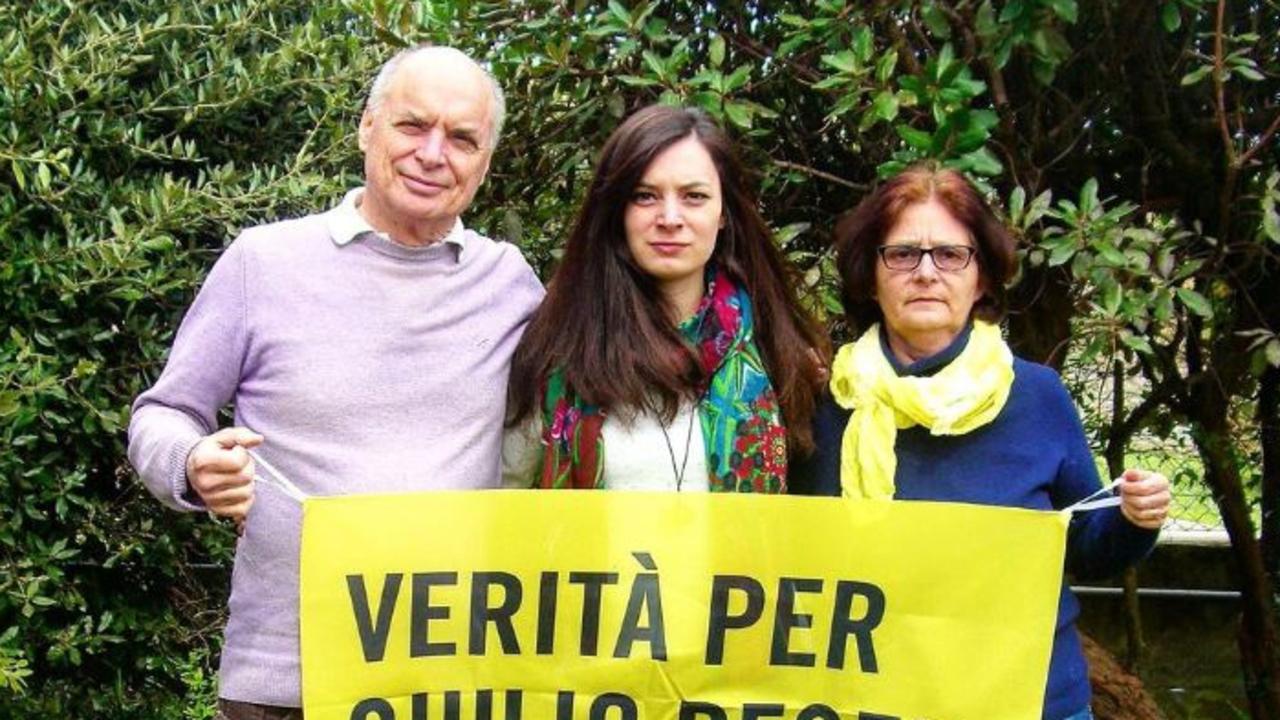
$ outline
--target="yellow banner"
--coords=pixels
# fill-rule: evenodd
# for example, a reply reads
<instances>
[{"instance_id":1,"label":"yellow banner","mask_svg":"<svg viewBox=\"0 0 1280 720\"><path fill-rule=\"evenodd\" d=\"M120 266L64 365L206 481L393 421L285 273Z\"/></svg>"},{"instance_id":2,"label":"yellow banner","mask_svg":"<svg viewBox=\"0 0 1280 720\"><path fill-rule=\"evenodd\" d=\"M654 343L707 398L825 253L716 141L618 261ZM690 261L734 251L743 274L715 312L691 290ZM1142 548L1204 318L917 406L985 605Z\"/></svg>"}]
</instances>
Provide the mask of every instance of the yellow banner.
<instances>
[{"instance_id":1,"label":"yellow banner","mask_svg":"<svg viewBox=\"0 0 1280 720\"><path fill-rule=\"evenodd\" d=\"M301 568L301 634L305 715L310 720L730 720L1039 719L1041 712L1063 563L1066 517L1059 513L923 502L857 502L828 498L621 492L473 491L310 499L305 503Z\"/></svg>"}]
</instances>

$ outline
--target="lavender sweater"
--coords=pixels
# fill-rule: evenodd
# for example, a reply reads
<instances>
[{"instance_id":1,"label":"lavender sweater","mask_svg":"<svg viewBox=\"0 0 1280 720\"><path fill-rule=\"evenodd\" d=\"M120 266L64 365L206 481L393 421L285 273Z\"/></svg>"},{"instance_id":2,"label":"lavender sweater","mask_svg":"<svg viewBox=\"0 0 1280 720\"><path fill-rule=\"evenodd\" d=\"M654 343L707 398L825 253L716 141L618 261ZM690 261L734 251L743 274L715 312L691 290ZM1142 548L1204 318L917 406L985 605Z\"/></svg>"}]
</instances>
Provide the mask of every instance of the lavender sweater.
<instances>
[{"instance_id":1,"label":"lavender sweater","mask_svg":"<svg viewBox=\"0 0 1280 720\"><path fill-rule=\"evenodd\" d=\"M129 457L151 492L171 507L192 512L204 509L185 480L185 458L201 437L217 429L218 409L235 402L235 423L265 435L262 456L311 496L497 486L507 378L511 356L526 322L543 295L541 285L516 248L458 228L454 242L410 249L368 232L348 242L334 236L339 207L327 213L248 229L219 258L179 329L165 369L155 385L136 400L129 430ZM237 545L220 677L220 695L228 699L283 706L301 705L298 630L299 505L274 488L259 482L244 533Z\"/></svg>"}]
</instances>

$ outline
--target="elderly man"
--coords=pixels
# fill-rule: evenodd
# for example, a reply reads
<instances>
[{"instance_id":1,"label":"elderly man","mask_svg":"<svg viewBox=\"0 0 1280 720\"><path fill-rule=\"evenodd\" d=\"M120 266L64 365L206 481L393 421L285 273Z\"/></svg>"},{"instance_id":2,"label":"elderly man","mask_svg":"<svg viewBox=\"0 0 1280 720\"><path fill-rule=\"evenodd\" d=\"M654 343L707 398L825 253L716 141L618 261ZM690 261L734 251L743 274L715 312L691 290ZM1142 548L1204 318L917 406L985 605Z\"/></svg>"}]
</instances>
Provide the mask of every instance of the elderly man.
<instances>
[{"instance_id":1,"label":"elderly man","mask_svg":"<svg viewBox=\"0 0 1280 720\"><path fill-rule=\"evenodd\" d=\"M465 230L460 219L486 174L502 121L503 97L495 81L476 63L452 48L419 47L394 56L376 77L358 130L367 180L328 212L248 229L229 246L215 265L178 331L167 365L155 385L136 400L130 426L129 457L151 491L171 508L210 512L241 522L220 675L220 714L226 718L299 718L298 570L301 511L297 501L278 489L258 482L247 450L261 443L260 456L307 495L496 487L509 361L526 322L543 295L539 282L516 248ZM218 412L234 401L236 426L218 430Z\"/></svg>"}]
</instances>

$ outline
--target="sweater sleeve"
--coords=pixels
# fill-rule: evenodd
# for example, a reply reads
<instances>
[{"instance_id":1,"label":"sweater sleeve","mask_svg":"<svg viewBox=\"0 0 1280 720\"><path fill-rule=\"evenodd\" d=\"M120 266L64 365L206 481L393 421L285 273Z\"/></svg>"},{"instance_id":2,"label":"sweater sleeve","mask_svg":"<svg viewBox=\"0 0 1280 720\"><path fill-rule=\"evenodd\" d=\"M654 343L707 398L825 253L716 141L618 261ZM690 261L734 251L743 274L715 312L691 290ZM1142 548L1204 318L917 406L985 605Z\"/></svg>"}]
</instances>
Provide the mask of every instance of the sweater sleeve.
<instances>
[{"instance_id":1,"label":"sweater sleeve","mask_svg":"<svg viewBox=\"0 0 1280 720\"><path fill-rule=\"evenodd\" d=\"M1068 531L1065 569L1078 580L1097 579L1113 576L1145 557L1154 546L1159 531L1140 528L1127 521L1117 506L1077 513L1072 517ZM1051 377L1050 401L1058 410L1065 444L1065 454L1051 490L1054 508L1064 508L1098 491L1102 484L1077 411L1069 394L1059 378L1054 373Z\"/></svg>"},{"instance_id":2,"label":"sweater sleeve","mask_svg":"<svg viewBox=\"0 0 1280 720\"><path fill-rule=\"evenodd\" d=\"M136 399L129 424L128 458L151 493L172 509L191 511L203 510L203 503L186 482L186 459L191 450L203 437L217 430L217 412L232 400L239 382L247 346L243 242L236 240L218 259L179 328L164 369L155 384Z\"/></svg>"}]
</instances>

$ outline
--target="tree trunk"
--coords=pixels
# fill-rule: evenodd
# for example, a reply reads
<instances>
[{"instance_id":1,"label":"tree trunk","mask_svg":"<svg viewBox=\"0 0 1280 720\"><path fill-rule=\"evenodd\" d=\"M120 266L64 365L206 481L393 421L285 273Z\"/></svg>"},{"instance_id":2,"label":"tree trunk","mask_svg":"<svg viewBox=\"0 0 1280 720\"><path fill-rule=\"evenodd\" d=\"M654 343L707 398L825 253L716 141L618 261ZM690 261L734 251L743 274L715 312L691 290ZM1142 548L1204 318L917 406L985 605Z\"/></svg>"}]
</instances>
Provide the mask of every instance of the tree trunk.
<instances>
[{"instance_id":1,"label":"tree trunk","mask_svg":"<svg viewBox=\"0 0 1280 720\"><path fill-rule=\"evenodd\" d=\"M1231 540L1233 556L1238 564L1242 587L1242 620L1238 640L1246 690L1253 720L1280 720L1280 660L1275 652L1280 641L1271 584L1265 570L1260 544L1255 536L1240 473L1231 450L1233 440L1227 422L1227 398L1218 397L1192 400L1193 417L1199 426L1195 439L1205 466L1205 479L1212 489L1225 526ZM1202 390L1217 386L1211 379L1203 384Z\"/></svg>"},{"instance_id":2,"label":"tree trunk","mask_svg":"<svg viewBox=\"0 0 1280 720\"><path fill-rule=\"evenodd\" d=\"M1125 670L1111 654L1087 636L1082 635L1081 639L1089 670L1089 676L1093 694L1091 705L1096 720L1163 720L1163 715L1139 678Z\"/></svg>"},{"instance_id":3,"label":"tree trunk","mask_svg":"<svg viewBox=\"0 0 1280 720\"><path fill-rule=\"evenodd\" d=\"M1118 477L1124 472L1125 456L1129 438L1125 429L1124 417L1126 409L1125 380L1125 367L1121 358L1117 357L1112 364L1112 412L1105 458L1110 478ZM1138 593L1137 569L1130 567L1124 573L1123 581L1125 617L1127 643L1125 666L1129 672L1137 672L1145 650Z\"/></svg>"},{"instance_id":4,"label":"tree trunk","mask_svg":"<svg viewBox=\"0 0 1280 720\"><path fill-rule=\"evenodd\" d=\"M1271 576L1273 592L1280 595L1280 368L1270 366L1261 377L1257 411L1262 455L1262 475L1261 540L1262 552L1266 572Z\"/></svg>"}]
</instances>

